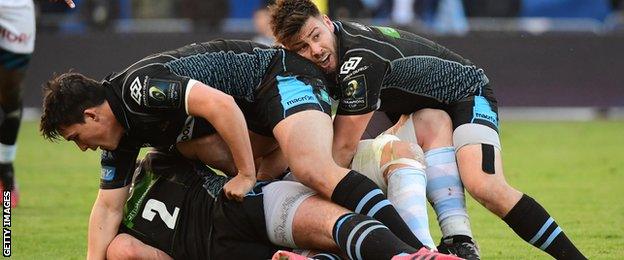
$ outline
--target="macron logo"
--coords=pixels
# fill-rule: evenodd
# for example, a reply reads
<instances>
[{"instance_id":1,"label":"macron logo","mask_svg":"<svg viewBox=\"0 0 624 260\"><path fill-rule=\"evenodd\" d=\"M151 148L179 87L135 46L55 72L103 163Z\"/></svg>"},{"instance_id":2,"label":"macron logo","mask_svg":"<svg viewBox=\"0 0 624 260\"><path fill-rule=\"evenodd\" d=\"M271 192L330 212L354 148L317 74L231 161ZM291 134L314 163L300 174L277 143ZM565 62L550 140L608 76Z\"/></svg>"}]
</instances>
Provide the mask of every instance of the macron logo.
<instances>
[{"instance_id":1,"label":"macron logo","mask_svg":"<svg viewBox=\"0 0 624 260\"><path fill-rule=\"evenodd\" d=\"M314 98L310 96L306 95L305 96L293 99L290 100L285 103L289 106L291 106L304 101L312 101Z\"/></svg>"}]
</instances>

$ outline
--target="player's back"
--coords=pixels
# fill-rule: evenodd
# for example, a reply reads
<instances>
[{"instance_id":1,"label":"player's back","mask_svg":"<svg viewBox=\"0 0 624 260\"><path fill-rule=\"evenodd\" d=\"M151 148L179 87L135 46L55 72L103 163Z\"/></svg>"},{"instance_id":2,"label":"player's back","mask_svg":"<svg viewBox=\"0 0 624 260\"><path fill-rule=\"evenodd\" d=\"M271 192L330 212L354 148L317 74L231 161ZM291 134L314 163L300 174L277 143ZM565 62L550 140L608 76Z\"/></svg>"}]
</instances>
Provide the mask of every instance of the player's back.
<instances>
[{"instance_id":1,"label":"player's back","mask_svg":"<svg viewBox=\"0 0 624 260\"><path fill-rule=\"evenodd\" d=\"M376 74L383 73L383 79L378 83L381 90L391 88L400 89L404 91L425 96L431 97L443 103L449 103L460 99L473 93L480 87L487 85L489 81L482 69L475 66L468 60L446 48L432 41L412 33L387 27L367 26L350 22L335 22L336 27L339 33L339 55L343 65L355 57L370 57L368 61L362 61L362 64L371 64ZM357 68L353 68L350 72L341 66L341 74L348 78L357 72Z\"/></svg>"},{"instance_id":2,"label":"player's back","mask_svg":"<svg viewBox=\"0 0 624 260\"><path fill-rule=\"evenodd\" d=\"M138 74L152 75L154 77L160 74L171 73L187 78L199 81L211 87L216 88L236 98L251 99L254 90L261 82L275 55L279 50L263 45L249 41L229 40L216 40L202 43L195 43L176 49L150 55L138 61L110 78L112 80L119 78L119 81L123 81L122 85L131 82L133 77Z\"/></svg>"},{"instance_id":3,"label":"player's back","mask_svg":"<svg viewBox=\"0 0 624 260\"><path fill-rule=\"evenodd\" d=\"M226 177L220 176L200 162L192 162L175 155L168 153L150 151L142 161L133 182L133 187L125 209L122 230L149 245L164 251L176 259L209 259L211 245L210 240L212 208L216 196L226 182Z\"/></svg>"}]
</instances>

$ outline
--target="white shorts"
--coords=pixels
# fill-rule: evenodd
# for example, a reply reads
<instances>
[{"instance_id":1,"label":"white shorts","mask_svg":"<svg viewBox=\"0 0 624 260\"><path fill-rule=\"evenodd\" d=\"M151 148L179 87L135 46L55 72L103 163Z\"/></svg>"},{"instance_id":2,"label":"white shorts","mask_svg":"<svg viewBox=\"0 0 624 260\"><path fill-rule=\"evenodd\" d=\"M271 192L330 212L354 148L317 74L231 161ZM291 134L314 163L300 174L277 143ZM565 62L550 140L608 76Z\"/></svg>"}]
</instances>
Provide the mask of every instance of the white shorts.
<instances>
[{"instance_id":1,"label":"white shorts","mask_svg":"<svg viewBox=\"0 0 624 260\"><path fill-rule=\"evenodd\" d=\"M35 21L34 6L32 1L17 1L20 3L6 4L0 4L0 48L18 54L29 54L33 52L35 39ZM7 1L14 1L12 0L1 0L2 2Z\"/></svg>"},{"instance_id":2,"label":"white shorts","mask_svg":"<svg viewBox=\"0 0 624 260\"><path fill-rule=\"evenodd\" d=\"M274 181L263 188L263 198L265 218L267 233L269 240L274 244L291 248L297 248L293 236L293 230L292 226L296 211L301 203L306 199L316 194L316 192L300 183L292 181Z\"/></svg>"}]
</instances>

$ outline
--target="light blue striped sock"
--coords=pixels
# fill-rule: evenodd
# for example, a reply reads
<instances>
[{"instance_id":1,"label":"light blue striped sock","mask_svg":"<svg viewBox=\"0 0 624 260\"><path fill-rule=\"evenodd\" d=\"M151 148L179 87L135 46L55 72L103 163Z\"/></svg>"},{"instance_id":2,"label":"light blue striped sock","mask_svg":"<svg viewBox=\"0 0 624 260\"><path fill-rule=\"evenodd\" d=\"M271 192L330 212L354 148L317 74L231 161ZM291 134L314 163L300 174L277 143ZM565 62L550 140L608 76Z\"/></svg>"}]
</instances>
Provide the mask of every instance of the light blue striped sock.
<instances>
[{"instance_id":1,"label":"light blue striped sock","mask_svg":"<svg viewBox=\"0 0 624 260\"><path fill-rule=\"evenodd\" d=\"M436 248L429 231L429 227L426 200L426 192L427 180L424 170L411 167L404 167L392 172L388 180L388 199L395 207L399 214L409 227L412 232L423 244L431 248Z\"/></svg>"},{"instance_id":2,"label":"light blue striped sock","mask_svg":"<svg viewBox=\"0 0 624 260\"><path fill-rule=\"evenodd\" d=\"M427 163L427 197L434 208L444 238L455 235L464 235L472 237L469 219L466 211L464 189L460 178L456 160L454 147L443 147L430 150L425 153L425 159Z\"/></svg>"}]
</instances>

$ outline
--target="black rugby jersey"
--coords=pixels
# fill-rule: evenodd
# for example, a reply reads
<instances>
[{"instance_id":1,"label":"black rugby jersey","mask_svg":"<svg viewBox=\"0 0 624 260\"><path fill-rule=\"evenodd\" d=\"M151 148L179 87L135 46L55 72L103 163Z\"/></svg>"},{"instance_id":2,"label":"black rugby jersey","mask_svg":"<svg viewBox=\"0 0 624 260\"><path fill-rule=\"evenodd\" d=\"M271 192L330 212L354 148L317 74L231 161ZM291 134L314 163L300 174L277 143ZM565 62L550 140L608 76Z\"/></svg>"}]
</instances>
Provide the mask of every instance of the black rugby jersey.
<instances>
[{"instance_id":1,"label":"black rugby jersey","mask_svg":"<svg viewBox=\"0 0 624 260\"><path fill-rule=\"evenodd\" d=\"M385 90L394 89L432 99L441 104L449 104L474 94L480 88L487 85L489 81L483 70L475 66L468 60L436 43L411 33L386 27L367 26L351 22L334 22L335 33L338 39L338 58L339 62L336 73L336 78L339 88L332 91L332 95L339 100L338 114L347 115L353 115L364 114L378 109L382 111L401 114L414 111L403 111L409 107L393 104L387 109L387 104L401 102L411 102L407 100L383 100L381 93Z\"/></svg>"},{"instance_id":2,"label":"black rugby jersey","mask_svg":"<svg viewBox=\"0 0 624 260\"><path fill-rule=\"evenodd\" d=\"M120 229L123 233L127 233L142 241L167 253L175 259L209 259L211 247L212 208L216 197L220 192L227 179L223 176L219 176L212 170L198 161L188 161L178 156L157 152L149 152L136 170L133 188L124 208L124 215Z\"/></svg>"},{"instance_id":3,"label":"black rugby jersey","mask_svg":"<svg viewBox=\"0 0 624 260\"><path fill-rule=\"evenodd\" d=\"M110 75L104 81L108 101L117 120L122 124L126 131L116 151L103 151L101 159L102 170L100 187L104 189L120 188L130 184L133 169L140 147L167 147L176 143L217 132L205 119L187 115L186 98L194 79L234 97L237 103L252 102L254 90L259 86L267 69L271 66L274 56L279 50L248 41L232 41L220 40L210 42L193 44L174 50L151 55L131 65L121 72Z\"/></svg>"}]
</instances>

